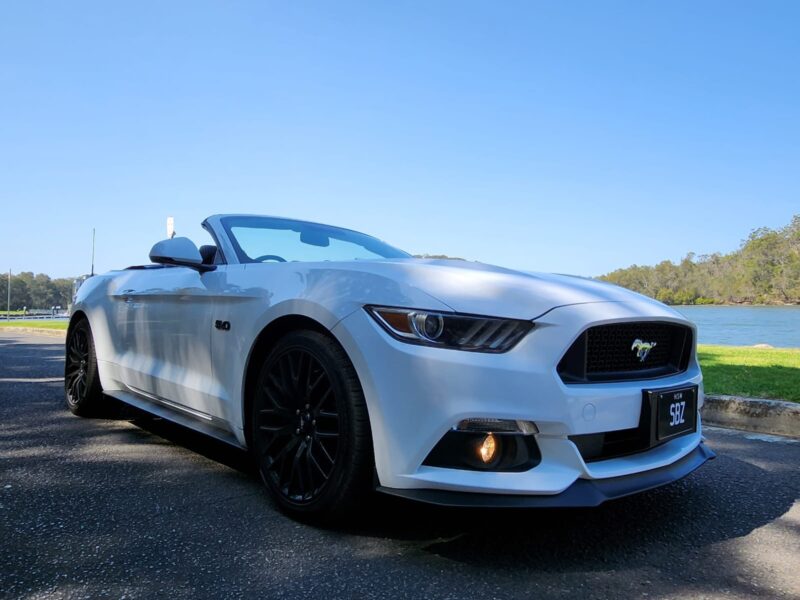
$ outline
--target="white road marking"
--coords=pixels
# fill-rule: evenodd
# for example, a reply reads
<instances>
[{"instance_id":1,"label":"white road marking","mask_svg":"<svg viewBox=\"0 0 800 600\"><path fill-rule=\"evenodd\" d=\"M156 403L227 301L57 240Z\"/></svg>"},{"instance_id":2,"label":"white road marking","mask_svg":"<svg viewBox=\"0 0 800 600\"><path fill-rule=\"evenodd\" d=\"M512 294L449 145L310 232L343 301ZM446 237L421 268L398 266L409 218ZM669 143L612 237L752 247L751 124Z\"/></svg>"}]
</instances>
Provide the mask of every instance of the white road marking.
<instances>
[{"instance_id":1,"label":"white road marking","mask_svg":"<svg viewBox=\"0 0 800 600\"><path fill-rule=\"evenodd\" d=\"M0 378L0 383L56 383L63 382L64 378L62 377L46 377L44 378Z\"/></svg>"}]
</instances>

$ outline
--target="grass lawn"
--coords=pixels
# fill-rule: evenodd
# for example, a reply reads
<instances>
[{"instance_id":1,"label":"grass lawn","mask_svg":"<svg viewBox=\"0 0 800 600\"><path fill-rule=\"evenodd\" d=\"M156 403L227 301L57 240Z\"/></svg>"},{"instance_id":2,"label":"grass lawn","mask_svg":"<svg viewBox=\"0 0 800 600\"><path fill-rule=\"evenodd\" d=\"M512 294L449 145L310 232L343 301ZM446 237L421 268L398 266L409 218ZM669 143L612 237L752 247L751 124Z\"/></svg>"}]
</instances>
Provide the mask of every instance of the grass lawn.
<instances>
[{"instance_id":1,"label":"grass lawn","mask_svg":"<svg viewBox=\"0 0 800 600\"><path fill-rule=\"evenodd\" d=\"M68 320L10 320L8 321L0 320L0 328L12 328L16 327L33 328L60 330L66 330L68 326Z\"/></svg>"},{"instance_id":2,"label":"grass lawn","mask_svg":"<svg viewBox=\"0 0 800 600\"><path fill-rule=\"evenodd\" d=\"M703 372L705 389L709 393L739 395L748 397L781 399L800 402L800 349L766 349L746 347L698 345L698 355Z\"/></svg>"}]
</instances>

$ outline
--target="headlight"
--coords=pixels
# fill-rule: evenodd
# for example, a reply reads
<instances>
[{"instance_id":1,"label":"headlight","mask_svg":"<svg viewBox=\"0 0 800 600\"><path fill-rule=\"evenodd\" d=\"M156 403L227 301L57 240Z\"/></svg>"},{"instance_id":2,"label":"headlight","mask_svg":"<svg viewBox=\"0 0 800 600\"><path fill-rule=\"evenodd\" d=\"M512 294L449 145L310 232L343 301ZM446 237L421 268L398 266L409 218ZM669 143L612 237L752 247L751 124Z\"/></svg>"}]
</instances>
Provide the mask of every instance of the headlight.
<instances>
[{"instance_id":1,"label":"headlight","mask_svg":"<svg viewBox=\"0 0 800 600\"><path fill-rule=\"evenodd\" d=\"M501 353L509 350L533 328L534 324L530 321L436 312L412 309L366 306L367 312L390 334L397 339L405 342L429 346L490 353Z\"/></svg>"}]
</instances>

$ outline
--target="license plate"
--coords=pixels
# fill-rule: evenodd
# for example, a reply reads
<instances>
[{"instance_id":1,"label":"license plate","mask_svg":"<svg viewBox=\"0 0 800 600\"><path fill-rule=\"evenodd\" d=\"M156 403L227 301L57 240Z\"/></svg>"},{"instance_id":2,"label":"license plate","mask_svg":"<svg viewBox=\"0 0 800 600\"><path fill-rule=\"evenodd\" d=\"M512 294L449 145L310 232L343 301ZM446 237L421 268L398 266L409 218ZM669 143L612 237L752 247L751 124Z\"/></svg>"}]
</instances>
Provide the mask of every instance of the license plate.
<instances>
[{"instance_id":1,"label":"license plate","mask_svg":"<svg viewBox=\"0 0 800 600\"><path fill-rule=\"evenodd\" d=\"M648 393L655 397L656 411L656 439L660 441L684 434L696 431L697 419L697 387L688 387L688 388L664 390L655 390Z\"/></svg>"}]
</instances>

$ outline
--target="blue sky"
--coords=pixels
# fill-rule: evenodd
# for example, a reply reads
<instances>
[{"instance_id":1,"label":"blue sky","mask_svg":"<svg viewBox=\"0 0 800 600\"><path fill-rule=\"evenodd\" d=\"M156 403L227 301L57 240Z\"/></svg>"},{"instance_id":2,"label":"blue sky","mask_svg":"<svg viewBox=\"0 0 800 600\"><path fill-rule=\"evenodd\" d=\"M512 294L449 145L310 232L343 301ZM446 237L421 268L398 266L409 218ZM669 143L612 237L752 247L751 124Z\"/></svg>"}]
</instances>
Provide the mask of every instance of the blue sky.
<instances>
[{"instance_id":1,"label":"blue sky","mask_svg":"<svg viewBox=\"0 0 800 600\"><path fill-rule=\"evenodd\" d=\"M97 269L101 271L146 261L150 246L164 235L166 216L174 215L178 232L203 243L200 220L216 212L250 212L311 219L365 231L411 252L445 253L521 269L597 275L619 267L735 248L753 227L785 225L800 208L800 2L419 2L255 2L3 3L0 10L0 268L70 277L89 270L92 226L97 228Z\"/></svg>"}]
</instances>

